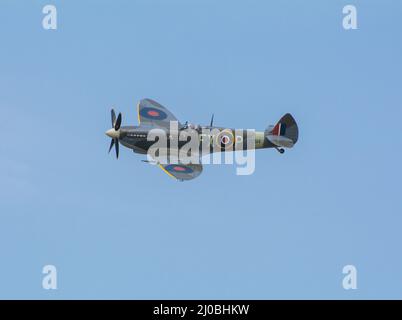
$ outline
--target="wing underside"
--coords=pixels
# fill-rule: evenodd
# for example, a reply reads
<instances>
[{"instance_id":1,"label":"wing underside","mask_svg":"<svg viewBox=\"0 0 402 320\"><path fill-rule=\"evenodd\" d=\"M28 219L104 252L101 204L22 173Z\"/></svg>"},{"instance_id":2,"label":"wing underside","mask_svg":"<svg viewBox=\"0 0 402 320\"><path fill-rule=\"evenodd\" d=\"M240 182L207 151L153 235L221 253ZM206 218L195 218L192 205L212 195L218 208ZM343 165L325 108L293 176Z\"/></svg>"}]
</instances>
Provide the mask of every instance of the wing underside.
<instances>
[{"instance_id":1,"label":"wing underside","mask_svg":"<svg viewBox=\"0 0 402 320\"><path fill-rule=\"evenodd\" d=\"M176 117L166 108L155 101L148 99L144 99L139 102L138 107L138 121L140 125L156 126L157 127L169 128L170 124L170 121L178 121Z\"/></svg>"}]
</instances>

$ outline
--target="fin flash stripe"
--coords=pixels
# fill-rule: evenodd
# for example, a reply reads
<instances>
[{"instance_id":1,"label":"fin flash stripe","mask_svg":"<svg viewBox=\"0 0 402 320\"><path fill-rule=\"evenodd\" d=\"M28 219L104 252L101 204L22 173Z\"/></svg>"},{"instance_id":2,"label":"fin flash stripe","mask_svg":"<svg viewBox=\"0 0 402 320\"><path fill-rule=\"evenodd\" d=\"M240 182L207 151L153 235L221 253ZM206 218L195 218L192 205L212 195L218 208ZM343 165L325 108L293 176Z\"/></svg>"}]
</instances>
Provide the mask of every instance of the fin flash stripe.
<instances>
[{"instance_id":1,"label":"fin flash stripe","mask_svg":"<svg viewBox=\"0 0 402 320\"><path fill-rule=\"evenodd\" d=\"M273 135L284 136L286 132L286 124L284 123L278 123L274 128L272 131L272 133Z\"/></svg>"}]
</instances>

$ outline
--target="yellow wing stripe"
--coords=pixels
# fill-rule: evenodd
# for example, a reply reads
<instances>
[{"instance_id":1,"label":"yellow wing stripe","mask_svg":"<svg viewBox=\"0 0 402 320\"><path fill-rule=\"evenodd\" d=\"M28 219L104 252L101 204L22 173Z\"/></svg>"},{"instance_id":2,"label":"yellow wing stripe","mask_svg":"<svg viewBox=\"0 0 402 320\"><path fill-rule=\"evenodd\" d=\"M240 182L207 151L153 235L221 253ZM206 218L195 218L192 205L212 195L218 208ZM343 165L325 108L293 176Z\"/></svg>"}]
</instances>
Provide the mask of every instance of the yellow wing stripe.
<instances>
[{"instance_id":1,"label":"yellow wing stripe","mask_svg":"<svg viewBox=\"0 0 402 320\"><path fill-rule=\"evenodd\" d=\"M166 174L175 179L178 179L176 177L169 172L160 164L159 165L159 166Z\"/></svg>"},{"instance_id":2,"label":"yellow wing stripe","mask_svg":"<svg viewBox=\"0 0 402 320\"><path fill-rule=\"evenodd\" d=\"M141 124L140 113L139 114L140 109L139 111L140 105L140 103L138 103L137 106L137 114L139 126Z\"/></svg>"}]
</instances>

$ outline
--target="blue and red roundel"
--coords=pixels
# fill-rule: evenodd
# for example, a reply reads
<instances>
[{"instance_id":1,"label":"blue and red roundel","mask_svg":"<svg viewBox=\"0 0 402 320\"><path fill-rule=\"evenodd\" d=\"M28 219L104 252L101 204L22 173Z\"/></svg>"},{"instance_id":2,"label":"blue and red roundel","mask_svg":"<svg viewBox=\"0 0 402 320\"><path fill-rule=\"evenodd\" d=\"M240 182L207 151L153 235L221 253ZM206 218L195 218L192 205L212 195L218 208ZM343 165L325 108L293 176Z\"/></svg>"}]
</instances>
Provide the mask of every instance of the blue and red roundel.
<instances>
[{"instance_id":1,"label":"blue and red roundel","mask_svg":"<svg viewBox=\"0 0 402 320\"><path fill-rule=\"evenodd\" d=\"M189 167L184 165L178 164L170 164L166 166L165 169L166 170L170 172L181 173L193 173L193 170Z\"/></svg>"},{"instance_id":2,"label":"blue and red roundel","mask_svg":"<svg viewBox=\"0 0 402 320\"><path fill-rule=\"evenodd\" d=\"M141 117L153 120L163 120L167 118L167 114L163 111L155 108L149 107L145 107L141 109L140 112Z\"/></svg>"}]
</instances>

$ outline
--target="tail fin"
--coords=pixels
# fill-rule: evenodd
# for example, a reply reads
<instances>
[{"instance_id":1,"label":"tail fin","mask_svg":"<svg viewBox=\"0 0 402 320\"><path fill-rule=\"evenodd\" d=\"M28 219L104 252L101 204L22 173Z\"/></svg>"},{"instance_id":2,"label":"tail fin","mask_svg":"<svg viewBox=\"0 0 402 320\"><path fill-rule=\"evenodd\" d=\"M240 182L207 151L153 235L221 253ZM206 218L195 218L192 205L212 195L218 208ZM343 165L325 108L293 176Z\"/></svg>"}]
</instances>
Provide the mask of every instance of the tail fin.
<instances>
[{"instance_id":1,"label":"tail fin","mask_svg":"<svg viewBox=\"0 0 402 320\"><path fill-rule=\"evenodd\" d=\"M297 142L298 138L298 127L296 122L291 114L287 113L282 117L274 127L268 127L265 133L266 138L271 142L277 146L286 147L291 148Z\"/></svg>"}]
</instances>

